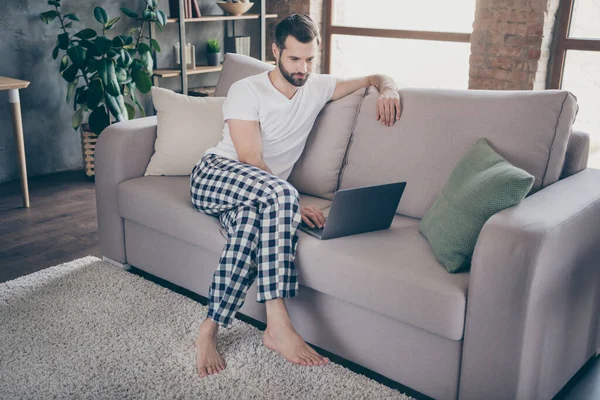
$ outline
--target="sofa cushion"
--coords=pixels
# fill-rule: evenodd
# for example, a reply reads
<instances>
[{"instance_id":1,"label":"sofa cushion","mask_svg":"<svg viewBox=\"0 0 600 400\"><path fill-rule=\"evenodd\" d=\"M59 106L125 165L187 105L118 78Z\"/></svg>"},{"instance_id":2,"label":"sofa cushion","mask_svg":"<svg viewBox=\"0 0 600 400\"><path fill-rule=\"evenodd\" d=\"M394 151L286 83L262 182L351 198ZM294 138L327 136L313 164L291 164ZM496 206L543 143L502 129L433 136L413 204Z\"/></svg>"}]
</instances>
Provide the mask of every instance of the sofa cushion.
<instances>
[{"instance_id":1,"label":"sofa cushion","mask_svg":"<svg viewBox=\"0 0 600 400\"><path fill-rule=\"evenodd\" d=\"M452 273L470 268L472 255L479 233L488 219L499 211L517 204L525 197L532 187L534 177L527 172L510 164L494 151L485 139L480 139L463 157L452 172L446 185L437 199L420 223L420 230L431 244L433 252L440 261Z\"/></svg>"},{"instance_id":2,"label":"sofa cushion","mask_svg":"<svg viewBox=\"0 0 600 400\"><path fill-rule=\"evenodd\" d=\"M234 83L246 77L256 75L265 71L272 70L274 66L251 57L234 53L226 53L224 57L223 66L219 76L214 95L216 97L226 97L230 87Z\"/></svg>"},{"instance_id":3,"label":"sofa cushion","mask_svg":"<svg viewBox=\"0 0 600 400\"><path fill-rule=\"evenodd\" d=\"M170 176L148 176L131 179L120 183L117 190L119 212L121 216L156 230L191 243L200 245L205 248L220 253L226 242L227 235L226 230L222 228L217 218L206 215L194 209L190 199L190 177ZM327 210L332 201L300 193L300 207L313 206L322 210Z\"/></svg>"},{"instance_id":4,"label":"sofa cushion","mask_svg":"<svg viewBox=\"0 0 600 400\"><path fill-rule=\"evenodd\" d=\"M453 340L460 340L463 332L467 290L469 275L465 273L448 274L432 253L427 242L418 231L419 220L396 215L391 229L324 241L318 240L299 230L296 264L301 284L321 292L399 320L403 322ZM216 218L201 213L192 208L189 192L189 177L146 176L121 182L117 189L120 215L142 225L220 254L226 242L225 235ZM301 194L301 206L313 205L326 211L330 201Z\"/></svg>"},{"instance_id":5,"label":"sofa cushion","mask_svg":"<svg viewBox=\"0 0 600 400\"><path fill-rule=\"evenodd\" d=\"M390 128L375 120L378 91L370 87L369 93L361 105L347 157L347 164L341 172L341 189L403 181L408 182L397 212L404 215L422 218L439 195L451 172L465 152L480 138L489 139L508 162L532 174L536 178L531 193L558 181L563 166L570 130L578 108L575 97L567 91L557 90L529 91L442 90L436 89L404 89L399 91L402 101L403 110L401 118Z\"/></svg>"},{"instance_id":6,"label":"sofa cushion","mask_svg":"<svg viewBox=\"0 0 600 400\"><path fill-rule=\"evenodd\" d=\"M155 151L147 167L144 175L189 176L198 161L207 149L216 145L222 138L224 122L222 109L225 97L195 97L179 94L165 88L152 87L152 99L154 107L157 111L157 138L155 142Z\"/></svg>"},{"instance_id":7,"label":"sofa cushion","mask_svg":"<svg viewBox=\"0 0 600 400\"><path fill-rule=\"evenodd\" d=\"M288 179L291 184L297 188L300 192L332 200L339 183L339 174L347 149L354 126L359 107L367 90L363 88L338 100L327 103L317 118L309 136L302 154L296 163Z\"/></svg>"}]
</instances>

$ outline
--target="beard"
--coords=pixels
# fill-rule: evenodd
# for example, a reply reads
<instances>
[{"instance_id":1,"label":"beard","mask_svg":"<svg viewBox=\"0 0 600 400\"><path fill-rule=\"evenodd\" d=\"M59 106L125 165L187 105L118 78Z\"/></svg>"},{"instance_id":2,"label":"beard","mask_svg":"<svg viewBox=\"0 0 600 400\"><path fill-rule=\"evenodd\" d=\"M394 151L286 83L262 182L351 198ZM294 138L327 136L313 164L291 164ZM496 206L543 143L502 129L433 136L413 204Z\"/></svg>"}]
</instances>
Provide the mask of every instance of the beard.
<instances>
[{"instance_id":1,"label":"beard","mask_svg":"<svg viewBox=\"0 0 600 400\"><path fill-rule=\"evenodd\" d=\"M278 66L281 73L288 82L293 85L297 87L299 87L303 86L306 82L310 74L308 73L305 74L300 77L296 74L290 74L285 68L282 63L280 58L278 62Z\"/></svg>"}]
</instances>

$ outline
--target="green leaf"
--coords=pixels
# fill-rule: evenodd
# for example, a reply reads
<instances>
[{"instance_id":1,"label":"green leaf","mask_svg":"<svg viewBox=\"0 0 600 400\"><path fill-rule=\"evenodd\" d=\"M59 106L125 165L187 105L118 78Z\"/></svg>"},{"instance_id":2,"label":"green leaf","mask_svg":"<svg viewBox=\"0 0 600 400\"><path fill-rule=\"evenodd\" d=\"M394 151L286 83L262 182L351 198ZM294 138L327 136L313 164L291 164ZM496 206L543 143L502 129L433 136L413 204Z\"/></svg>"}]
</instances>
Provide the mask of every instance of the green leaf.
<instances>
[{"instance_id":1,"label":"green leaf","mask_svg":"<svg viewBox=\"0 0 600 400\"><path fill-rule=\"evenodd\" d=\"M105 89L107 93L113 96L117 96L121 94L118 81L116 75L114 61L110 59L105 59L106 78L106 82L102 82L105 84Z\"/></svg>"},{"instance_id":2,"label":"green leaf","mask_svg":"<svg viewBox=\"0 0 600 400\"><path fill-rule=\"evenodd\" d=\"M78 45L70 47L67 51L67 53L72 62L80 69L82 69L85 67L86 53L86 49Z\"/></svg>"},{"instance_id":3,"label":"green leaf","mask_svg":"<svg viewBox=\"0 0 600 400\"><path fill-rule=\"evenodd\" d=\"M83 113L85 109L85 106L82 106L75 112L72 118L72 125L73 129L77 130L81 124L83 120Z\"/></svg>"},{"instance_id":4,"label":"green leaf","mask_svg":"<svg viewBox=\"0 0 600 400\"><path fill-rule=\"evenodd\" d=\"M69 63L69 57L66 55L65 55L61 58L60 67L60 72L62 73L67 67Z\"/></svg>"},{"instance_id":5,"label":"green leaf","mask_svg":"<svg viewBox=\"0 0 600 400\"><path fill-rule=\"evenodd\" d=\"M102 82L104 87L106 87L108 80L108 73L107 69L106 60L105 58L98 60L97 64L98 70L98 76Z\"/></svg>"},{"instance_id":6,"label":"green leaf","mask_svg":"<svg viewBox=\"0 0 600 400\"><path fill-rule=\"evenodd\" d=\"M97 35L95 31L94 30L90 28L86 28L73 35L82 39L90 39L96 36Z\"/></svg>"},{"instance_id":7,"label":"green leaf","mask_svg":"<svg viewBox=\"0 0 600 400\"><path fill-rule=\"evenodd\" d=\"M135 108L131 105L129 103L125 103L125 106L127 110L128 118L130 120L135 119Z\"/></svg>"},{"instance_id":8,"label":"green leaf","mask_svg":"<svg viewBox=\"0 0 600 400\"><path fill-rule=\"evenodd\" d=\"M132 59L130 55L126 50L122 49L120 51L120 57L117 62L120 67L125 68L129 67L130 64L131 66Z\"/></svg>"},{"instance_id":9,"label":"green leaf","mask_svg":"<svg viewBox=\"0 0 600 400\"><path fill-rule=\"evenodd\" d=\"M66 103L68 104L73 96L77 87L79 78L77 78L71 82L69 82L66 99Z\"/></svg>"},{"instance_id":10,"label":"green leaf","mask_svg":"<svg viewBox=\"0 0 600 400\"><path fill-rule=\"evenodd\" d=\"M94 43L91 41L87 39L82 39L79 41L79 45L89 50L90 49L94 47Z\"/></svg>"},{"instance_id":11,"label":"green leaf","mask_svg":"<svg viewBox=\"0 0 600 400\"><path fill-rule=\"evenodd\" d=\"M124 99L120 93L117 97L106 94L106 101L108 105L109 109L111 113L115 118L119 122L128 120L128 112L125 106Z\"/></svg>"},{"instance_id":12,"label":"green leaf","mask_svg":"<svg viewBox=\"0 0 600 400\"><path fill-rule=\"evenodd\" d=\"M58 7L60 7L60 2L55 0L48 0L47 4L50 5Z\"/></svg>"},{"instance_id":13,"label":"green leaf","mask_svg":"<svg viewBox=\"0 0 600 400\"><path fill-rule=\"evenodd\" d=\"M109 52L112 46L112 40L105 36L97 36L94 41L96 52L101 55L103 55Z\"/></svg>"},{"instance_id":14,"label":"green leaf","mask_svg":"<svg viewBox=\"0 0 600 400\"><path fill-rule=\"evenodd\" d=\"M147 0L146 2L149 7L153 8L153 9L157 7L157 0Z\"/></svg>"},{"instance_id":15,"label":"green leaf","mask_svg":"<svg viewBox=\"0 0 600 400\"><path fill-rule=\"evenodd\" d=\"M87 96L88 90L85 86L81 86L77 88L75 95L74 101L75 105L75 110L77 104L86 104L87 100Z\"/></svg>"},{"instance_id":16,"label":"green leaf","mask_svg":"<svg viewBox=\"0 0 600 400\"><path fill-rule=\"evenodd\" d=\"M105 25L108 21L109 20L107 12L101 7L95 7L94 10L94 15L97 21L102 24Z\"/></svg>"},{"instance_id":17,"label":"green leaf","mask_svg":"<svg viewBox=\"0 0 600 400\"><path fill-rule=\"evenodd\" d=\"M87 97L86 102L89 109L95 109L98 105L104 96L104 87L102 81L99 79L93 79L89 84L89 88L87 93Z\"/></svg>"},{"instance_id":18,"label":"green leaf","mask_svg":"<svg viewBox=\"0 0 600 400\"><path fill-rule=\"evenodd\" d=\"M80 21L80 20L74 13L64 14L64 18L71 19L73 21Z\"/></svg>"},{"instance_id":19,"label":"green leaf","mask_svg":"<svg viewBox=\"0 0 600 400\"><path fill-rule=\"evenodd\" d=\"M151 52L151 48L148 44L141 42L138 46L138 51L140 55L141 55L146 52Z\"/></svg>"},{"instance_id":20,"label":"green leaf","mask_svg":"<svg viewBox=\"0 0 600 400\"><path fill-rule=\"evenodd\" d=\"M68 29L72 27L73 23L74 22L67 22L69 23L65 24L65 28Z\"/></svg>"},{"instance_id":21,"label":"green leaf","mask_svg":"<svg viewBox=\"0 0 600 400\"><path fill-rule=\"evenodd\" d=\"M159 44L157 40L153 39L151 39L151 46L155 51L160 52L161 52L161 49Z\"/></svg>"},{"instance_id":22,"label":"green leaf","mask_svg":"<svg viewBox=\"0 0 600 400\"><path fill-rule=\"evenodd\" d=\"M112 42L112 46L118 48L122 48L125 44L125 43L122 36L117 36L113 38Z\"/></svg>"},{"instance_id":23,"label":"green leaf","mask_svg":"<svg viewBox=\"0 0 600 400\"><path fill-rule=\"evenodd\" d=\"M147 21L151 21L155 19L156 17L156 13L148 10L144 10L143 15L143 20Z\"/></svg>"},{"instance_id":24,"label":"green leaf","mask_svg":"<svg viewBox=\"0 0 600 400\"><path fill-rule=\"evenodd\" d=\"M139 59L133 59L133 60L130 67L131 71L134 72L143 69L144 66Z\"/></svg>"},{"instance_id":25,"label":"green leaf","mask_svg":"<svg viewBox=\"0 0 600 400\"><path fill-rule=\"evenodd\" d=\"M86 61L87 65L86 72L90 74L93 74L97 72L98 70L98 65L99 61L92 57L91 59L89 56L90 51L88 51L88 57Z\"/></svg>"},{"instance_id":26,"label":"green leaf","mask_svg":"<svg viewBox=\"0 0 600 400\"><path fill-rule=\"evenodd\" d=\"M143 106L141 105L136 96L136 86L135 82L132 82L126 85L128 89L131 98L138 108L142 117L146 117L146 114Z\"/></svg>"},{"instance_id":27,"label":"green leaf","mask_svg":"<svg viewBox=\"0 0 600 400\"><path fill-rule=\"evenodd\" d=\"M157 20L159 24L159 26L165 26L167 23L167 18L165 14L162 10L158 10L160 11L157 11Z\"/></svg>"},{"instance_id":28,"label":"green leaf","mask_svg":"<svg viewBox=\"0 0 600 400\"><path fill-rule=\"evenodd\" d=\"M152 75L153 71L153 60L150 52L145 52L140 54L140 61L143 65L145 69L148 74Z\"/></svg>"},{"instance_id":29,"label":"green leaf","mask_svg":"<svg viewBox=\"0 0 600 400\"><path fill-rule=\"evenodd\" d=\"M58 44L59 48L66 51L69 45L69 38L68 33L65 32L58 35Z\"/></svg>"},{"instance_id":30,"label":"green leaf","mask_svg":"<svg viewBox=\"0 0 600 400\"><path fill-rule=\"evenodd\" d=\"M106 30L110 30L121 18L122 17L116 17L111 19L106 23L105 28Z\"/></svg>"},{"instance_id":31,"label":"green leaf","mask_svg":"<svg viewBox=\"0 0 600 400\"><path fill-rule=\"evenodd\" d=\"M140 28L138 27L133 28L129 29L128 34L128 35L133 36L137 36L140 30Z\"/></svg>"},{"instance_id":32,"label":"green leaf","mask_svg":"<svg viewBox=\"0 0 600 400\"><path fill-rule=\"evenodd\" d=\"M131 82L131 77L126 69L117 66L116 70L116 74L119 85L122 85Z\"/></svg>"},{"instance_id":33,"label":"green leaf","mask_svg":"<svg viewBox=\"0 0 600 400\"><path fill-rule=\"evenodd\" d=\"M52 55L53 59L56 59L58 57L58 53L59 49L58 45L56 45L53 50Z\"/></svg>"},{"instance_id":34,"label":"green leaf","mask_svg":"<svg viewBox=\"0 0 600 400\"><path fill-rule=\"evenodd\" d=\"M139 15L132 10L128 8L124 7L121 7L120 10L126 15L131 18L139 18Z\"/></svg>"},{"instance_id":35,"label":"green leaf","mask_svg":"<svg viewBox=\"0 0 600 400\"><path fill-rule=\"evenodd\" d=\"M77 75L78 69L74 64L71 64L66 70L62 72L62 76L67 82L71 82L75 80Z\"/></svg>"},{"instance_id":36,"label":"green leaf","mask_svg":"<svg viewBox=\"0 0 600 400\"><path fill-rule=\"evenodd\" d=\"M104 107L100 105L100 107L95 108L92 112L89 117L89 122L91 130L95 133L99 135L105 128L109 126L110 122L109 117Z\"/></svg>"},{"instance_id":37,"label":"green leaf","mask_svg":"<svg viewBox=\"0 0 600 400\"><path fill-rule=\"evenodd\" d=\"M54 20L58 15L58 12L55 10L51 10L40 14L40 18L47 24L48 24Z\"/></svg>"},{"instance_id":38,"label":"green leaf","mask_svg":"<svg viewBox=\"0 0 600 400\"><path fill-rule=\"evenodd\" d=\"M139 69L135 71L132 74L133 79L139 91L143 93L148 93L152 87L152 83L148 75L145 71Z\"/></svg>"}]
</instances>

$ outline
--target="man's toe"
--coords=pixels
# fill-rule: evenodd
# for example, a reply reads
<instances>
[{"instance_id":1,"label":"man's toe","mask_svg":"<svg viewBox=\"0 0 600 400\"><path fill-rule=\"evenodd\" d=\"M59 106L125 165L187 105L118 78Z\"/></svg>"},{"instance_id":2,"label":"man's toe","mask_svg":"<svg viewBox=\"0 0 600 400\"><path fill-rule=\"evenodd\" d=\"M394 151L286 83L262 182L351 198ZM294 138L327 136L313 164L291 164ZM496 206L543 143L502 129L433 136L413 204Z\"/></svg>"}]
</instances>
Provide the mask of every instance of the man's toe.
<instances>
[{"instance_id":1,"label":"man's toe","mask_svg":"<svg viewBox=\"0 0 600 400\"><path fill-rule=\"evenodd\" d=\"M202 367L200 368L199 369L199 374L201 378L203 378L207 376L207 373L206 368Z\"/></svg>"}]
</instances>

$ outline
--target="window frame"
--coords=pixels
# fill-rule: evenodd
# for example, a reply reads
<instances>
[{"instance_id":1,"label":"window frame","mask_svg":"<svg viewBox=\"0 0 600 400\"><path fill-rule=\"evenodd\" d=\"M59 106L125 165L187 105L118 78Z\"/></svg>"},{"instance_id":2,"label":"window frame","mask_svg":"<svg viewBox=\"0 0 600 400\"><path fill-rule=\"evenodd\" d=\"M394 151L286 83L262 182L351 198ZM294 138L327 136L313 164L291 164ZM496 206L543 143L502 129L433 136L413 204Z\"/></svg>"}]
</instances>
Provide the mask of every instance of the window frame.
<instances>
[{"instance_id":1,"label":"window frame","mask_svg":"<svg viewBox=\"0 0 600 400\"><path fill-rule=\"evenodd\" d=\"M563 81L566 55L568 50L595 51L600 51L600 38L596 39L569 38L569 32L573 14L575 0L561 0L560 2L557 38L554 53L553 51L554 60L552 65L552 69L549 89L560 89Z\"/></svg>"},{"instance_id":2,"label":"window frame","mask_svg":"<svg viewBox=\"0 0 600 400\"><path fill-rule=\"evenodd\" d=\"M471 33L444 32L390 29L367 28L333 25L333 2L337 0L326 0L325 13L325 47L324 51L325 55L324 69L324 73L331 74L331 49L332 35L342 35L370 37L407 39L451 42L466 43L470 43L471 37Z\"/></svg>"}]
</instances>

